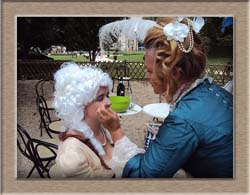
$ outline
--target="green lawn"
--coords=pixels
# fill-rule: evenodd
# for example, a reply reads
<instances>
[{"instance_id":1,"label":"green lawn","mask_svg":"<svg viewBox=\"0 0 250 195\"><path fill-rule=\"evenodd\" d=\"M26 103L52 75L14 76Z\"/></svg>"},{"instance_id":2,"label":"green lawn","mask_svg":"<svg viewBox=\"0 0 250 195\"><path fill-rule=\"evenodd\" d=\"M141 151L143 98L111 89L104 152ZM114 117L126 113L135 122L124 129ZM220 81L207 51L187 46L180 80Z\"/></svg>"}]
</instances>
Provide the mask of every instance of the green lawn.
<instances>
[{"instance_id":1,"label":"green lawn","mask_svg":"<svg viewBox=\"0 0 250 195\"><path fill-rule=\"evenodd\" d=\"M122 61L126 60L129 61L135 62L139 61L143 62L144 51L140 51L138 52L120 52L117 57L117 60ZM49 57L53 58L55 60L62 60L80 62L87 62L88 60L87 58L81 55L72 57L72 55L50 55ZM206 64L227 64L228 62L232 62L232 58L230 57L223 57L225 56L219 57L213 56L209 56L208 59L208 63ZM111 52L111 56L109 58L113 60L114 58Z\"/></svg>"},{"instance_id":2,"label":"green lawn","mask_svg":"<svg viewBox=\"0 0 250 195\"><path fill-rule=\"evenodd\" d=\"M137 52L131 53L132 52L123 53L123 54L118 56L117 60L124 61L122 60L133 61L143 61L144 52L140 51L141 52ZM227 64L228 62L232 62L232 61L231 57L227 57L223 56L222 57L214 56L208 56L208 64Z\"/></svg>"},{"instance_id":3,"label":"green lawn","mask_svg":"<svg viewBox=\"0 0 250 195\"><path fill-rule=\"evenodd\" d=\"M125 60L129 61L138 62L138 61L143 62L143 60L144 52L142 51L138 51L140 52L124 52L118 55L117 60L121 61Z\"/></svg>"},{"instance_id":4,"label":"green lawn","mask_svg":"<svg viewBox=\"0 0 250 195\"><path fill-rule=\"evenodd\" d=\"M206 63L211 65L214 64L224 64L222 65L229 63L227 62L231 62L233 65L233 61L231 57L208 57L208 63Z\"/></svg>"},{"instance_id":5,"label":"green lawn","mask_svg":"<svg viewBox=\"0 0 250 195\"><path fill-rule=\"evenodd\" d=\"M49 55L51 56L47 56L54 59L55 60L71 61L78 62L86 62L90 60L88 59L82 55L80 55L76 57L77 56L67 55Z\"/></svg>"}]
</instances>

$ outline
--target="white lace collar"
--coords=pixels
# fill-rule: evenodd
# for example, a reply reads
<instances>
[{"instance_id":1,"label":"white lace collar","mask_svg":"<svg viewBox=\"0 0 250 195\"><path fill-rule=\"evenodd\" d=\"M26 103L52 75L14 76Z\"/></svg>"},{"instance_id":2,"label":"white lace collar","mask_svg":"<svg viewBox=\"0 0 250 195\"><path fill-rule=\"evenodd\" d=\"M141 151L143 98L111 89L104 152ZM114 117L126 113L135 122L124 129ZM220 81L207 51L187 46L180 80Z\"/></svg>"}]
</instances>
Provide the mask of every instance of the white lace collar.
<instances>
[{"instance_id":1,"label":"white lace collar","mask_svg":"<svg viewBox=\"0 0 250 195\"><path fill-rule=\"evenodd\" d=\"M211 84L213 80L213 78L206 75L203 78L197 79L186 89L182 92L183 88L185 88L185 85L181 86L180 89L178 89L173 98L173 102L171 103L170 104L170 112L174 111L177 103L190 91L195 88L201 83L204 82L205 79L209 79L208 80Z\"/></svg>"}]
</instances>

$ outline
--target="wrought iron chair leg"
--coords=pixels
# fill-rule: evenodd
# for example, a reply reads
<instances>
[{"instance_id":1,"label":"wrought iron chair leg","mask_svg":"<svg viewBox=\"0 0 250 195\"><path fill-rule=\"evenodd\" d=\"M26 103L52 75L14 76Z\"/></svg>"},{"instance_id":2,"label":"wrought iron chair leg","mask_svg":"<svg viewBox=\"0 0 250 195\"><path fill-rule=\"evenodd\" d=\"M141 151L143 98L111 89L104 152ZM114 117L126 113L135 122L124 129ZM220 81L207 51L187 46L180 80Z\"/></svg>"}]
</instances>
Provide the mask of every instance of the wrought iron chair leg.
<instances>
[{"instance_id":1,"label":"wrought iron chair leg","mask_svg":"<svg viewBox=\"0 0 250 195\"><path fill-rule=\"evenodd\" d=\"M40 122L40 136L41 138L43 134L42 131L42 122Z\"/></svg>"},{"instance_id":2,"label":"wrought iron chair leg","mask_svg":"<svg viewBox=\"0 0 250 195\"><path fill-rule=\"evenodd\" d=\"M35 164L30 171L26 178L29 178L32 174L35 168Z\"/></svg>"},{"instance_id":3,"label":"wrought iron chair leg","mask_svg":"<svg viewBox=\"0 0 250 195\"><path fill-rule=\"evenodd\" d=\"M54 138L53 137L51 134L49 129L47 128L49 127L45 127L45 129L50 138Z\"/></svg>"},{"instance_id":4,"label":"wrought iron chair leg","mask_svg":"<svg viewBox=\"0 0 250 195\"><path fill-rule=\"evenodd\" d=\"M48 129L48 125L47 125L45 120L41 117L41 119L42 127L44 127L46 131L50 138L53 138ZM42 128L41 129L41 137L42 135Z\"/></svg>"}]
</instances>

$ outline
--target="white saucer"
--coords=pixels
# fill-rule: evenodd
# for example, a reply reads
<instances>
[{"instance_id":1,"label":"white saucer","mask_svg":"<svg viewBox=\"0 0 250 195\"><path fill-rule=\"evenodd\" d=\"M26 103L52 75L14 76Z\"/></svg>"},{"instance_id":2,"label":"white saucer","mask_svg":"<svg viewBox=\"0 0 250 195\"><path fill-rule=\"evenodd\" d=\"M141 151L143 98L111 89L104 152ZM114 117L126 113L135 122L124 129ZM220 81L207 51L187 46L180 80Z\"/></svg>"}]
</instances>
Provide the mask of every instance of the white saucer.
<instances>
[{"instance_id":1,"label":"white saucer","mask_svg":"<svg viewBox=\"0 0 250 195\"><path fill-rule=\"evenodd\" d=\"M150 104L143 107L142 111L146 114L150 116L164 119L168 116L169 112L169 104L165 103L152 103L154 104Z\"/></svg>"}]
</instances>

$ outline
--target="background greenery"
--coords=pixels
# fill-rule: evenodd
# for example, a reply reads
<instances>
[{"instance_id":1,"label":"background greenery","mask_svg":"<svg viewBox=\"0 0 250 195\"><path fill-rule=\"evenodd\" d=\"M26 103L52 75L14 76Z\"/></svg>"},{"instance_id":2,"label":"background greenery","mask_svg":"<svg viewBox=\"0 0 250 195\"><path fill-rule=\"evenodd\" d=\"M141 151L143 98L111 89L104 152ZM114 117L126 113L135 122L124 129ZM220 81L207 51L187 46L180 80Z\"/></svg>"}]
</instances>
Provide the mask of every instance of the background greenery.
<instances>
[{"instance_id":1,"label":"background greenery","mask_svg":"<svg viewBox=\"0 0 250 195\"><path fill-rule=\"evenodd\" d=\"M124 60L132 62L141 62L145 61L143 60L144 52L142 51L138 51L140 52L120 52L117 57L117 60L120 61L124 61ZM69 61L80 62L88 62L89 60L89 59L82 55L75 56L69 55L50 55L49 57L54 59L55 60ZM232 62L232 56L226 56L210 55L209 57L208 55L208 60L207 64L226 64L229 62L233 63ZM108 58L114 60L113 54L111 52L111 56Z\"/></svg>"},{"instance_id":2,"label":"background greenery","mask_svg":"<svg viewBox=\"0 0 250 195\"><path fill-rule=\"evenodd\" d=\"M100 27L108 23L119 20L124 19L129 17L17 17L17 47L18 59L49 59L45 56L30 54L30 48L40 48L43 54L47 54L48 48L52 45L63 45L67 47L67 51L84 51L90 55L89 59L80 58L72 59L75 61L84 60L91 61L95 61L95 52L99 44L98 32ZM224 17L205 17L206 24L202 29L200 33L206 40L208 47L208 51L209 61L214 62L213 63L218 61L232 59L233 53L233 25L229 26L223 31L221 31ZM129 55L125 53L124 55L119 55L117 60L126 60L133 61L142 60L141 55ZM52 56L52 59L71 60L69 56ZM156 20L158 17L147 17L146 19ZM216 58L216 61L212 60Z\"/></svg>"}]
</instances>

